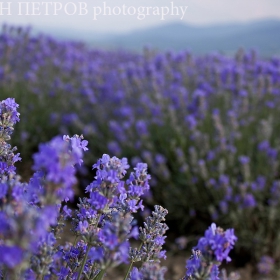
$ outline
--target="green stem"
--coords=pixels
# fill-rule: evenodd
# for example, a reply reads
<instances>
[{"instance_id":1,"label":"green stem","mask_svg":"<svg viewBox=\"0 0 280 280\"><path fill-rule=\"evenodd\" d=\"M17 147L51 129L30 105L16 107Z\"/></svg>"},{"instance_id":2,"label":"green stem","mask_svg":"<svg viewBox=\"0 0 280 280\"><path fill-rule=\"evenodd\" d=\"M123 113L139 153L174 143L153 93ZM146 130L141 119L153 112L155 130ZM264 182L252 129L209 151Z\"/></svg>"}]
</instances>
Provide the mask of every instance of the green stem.
<instances>
[{"instance_id":1,"label":"green stem","mask_svg":"<svg viewBox=\"0 0 280 280\"><path fill-rule=\"evenodd\" d=\"M128 276L133 265L133 264L132 260L127 270L126 274L124 278L124 280L126 280Z\"/></svg>"},{"instance_id":2,"label":"green stem","mask_svg":"<svg viewBox=\"0 0 280 280\"><path fill-rule=\"evenodd\" d=\"M94 274L94 270L96 269L96 265L95 262L92 266L90 276L89 278L91 279L91 278Z\"/></svg>"},{"instance_id":3,"label":"green stem","mask_svg":"<svg viewBox=\"0 0 280 280\"><path fill-rule=\"evenodd\" d=\"M127 270L124 280L126 280L132 267L134 262L132 260ZM143 246L144 243L143 240L137 250L139 252L140 251L142 246Z\"/></svg>"},{"instance_id":4,"label":"green stem","mask_svg":"<svg viewBox=\"0 0 280 280\"><path fill-rule=\"evenodd\" d=\"M98 228L98 224L101 216L103 214L101 213L100 213L97 215L96 224L94 228L97 229ZM94 271L95 266L93 263L90 275L90 279L91 277L92 276ZM94 279L96 279L96 277L101 273L99 272L95 277ZM76 237L75 242L77 239Z\"/></svg>"},{"instance_id":5,"label":"green stem","mask_svg":"<svg viewBox=\"0 0 280 280\"><path fill-rule=\"evenodd\" d=\"M77 245L78 235L76 235L73 245L75 247Z\"/></svg>"},{"instance_id":6,"label":"green stem","mask_svg":"<svg viewBox=\"0 0 280 280\"><path fill-rule=\"evenodd\" d=\"M81 276L83 272L84 268L87 258L88 254L90 250L90 246L91 245L87 244L87 248L86 253L83 260L82 265L79 272L77 280L80 280Z\"/></svg>"},{"instance_id":7,"label":"green stem","mask_svg":"<svg viewBox=\"0 0 280 280\"><path fill-rule=\"evenodd\" d=\"M93 280L102 280L105 273L105 269L102 270L97 274Z\"/></svg>"},{"instance_id":8,"label":"green stem","mask_svg":"<svg viewBox=\"0 0 280 280\"><path fill-rule=\"evenodd\" d=\"M100 219L102 215L102 213L99 213L97 217L96 222L95 229L99 228L98 227L98 224Z\"/></svg>"}]
</instances>

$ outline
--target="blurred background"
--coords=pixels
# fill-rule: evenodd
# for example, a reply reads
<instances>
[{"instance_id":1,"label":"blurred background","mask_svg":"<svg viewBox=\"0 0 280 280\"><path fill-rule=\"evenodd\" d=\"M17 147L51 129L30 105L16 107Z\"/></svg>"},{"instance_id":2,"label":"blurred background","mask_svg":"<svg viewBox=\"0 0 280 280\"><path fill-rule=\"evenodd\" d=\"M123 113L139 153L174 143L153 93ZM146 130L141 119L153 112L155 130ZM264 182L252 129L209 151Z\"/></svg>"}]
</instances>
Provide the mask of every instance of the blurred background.
<instances>
[{"instance_id":1,"label":"blurred background","mask_svg":"<svg viewBox=\"0 0 280 280\"><path fill-rule=\"evenodd\" d=\"M142 50L144 44L159 50L182 50L188 49L197 54L204 54L214 51L218 51L231 55L240 47L246 49L254 47L261 56L269 56L280 53L280 1L276 0L183 0L109 0L105 1L99 0L84 0L80 5L86 5L86 10L81 11L81 15L79 15L79 2L75 2L77 9L67 0L61 0L62 8L55 14L53 9L54 3L50 1L48 14L45 7L41 3L36 11L41 15L32 15L31 6L26 11L26 5L22 5L20 14L18 2L11 2L11 15L7 16L7 10L3 10L1 17L1 23L21 25L29 25L33 27L33 32L41 32L49 34L59 39L68 39L81 40L92 46L110 49L122 48L137 51ZM151 7L150 14L139 19L138 15L129 15L123 10L119 15L105 14L103 9L104 5L108 8L121 7L133 7L137 10L141 7ZM151 13L155 8L169 7L170 11L165 17ZM179 10L178 15L171 12L171 5L185 8L184 14ZM98 7L102 7L102 13L94 19L94 12L99 12ZM6 8L9 1L3 2L2 7Z\"/></svg>"}]
</instances>

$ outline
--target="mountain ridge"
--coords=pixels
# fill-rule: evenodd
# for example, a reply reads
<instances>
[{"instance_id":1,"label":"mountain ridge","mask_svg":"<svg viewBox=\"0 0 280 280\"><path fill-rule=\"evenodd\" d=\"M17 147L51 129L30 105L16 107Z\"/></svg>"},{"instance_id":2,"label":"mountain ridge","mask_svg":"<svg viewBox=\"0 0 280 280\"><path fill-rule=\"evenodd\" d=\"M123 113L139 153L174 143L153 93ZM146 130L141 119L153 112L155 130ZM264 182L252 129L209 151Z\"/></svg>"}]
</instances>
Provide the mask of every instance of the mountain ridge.
<instances>
[{"instance_id":1,"label":"mountain ridge","mask_svg":"<svg viewBox=\"0 0 280 280\"><path fill-rule=\"evenodd\" d=\"M142 50L144 45L148 45L159 50L172 50L179 51L185 49L189 49L198 54L202 54L214 51L219 51L230 54L235 52L240 46L245 49L252 48L256 48L262 56L280 55L280 20L274 19L265 19L256 21L233 23L204 25L193 25L180 22L172 22L168 24L147 28L139 29L125 33L100 33L88 31L82 31L73 32L73 30L59 29L52 30L47 28L41 31L52 34L56 38L76 40L81 40L90 45L96 47L101 47L111 49L126 49L136 51Z\"/></svg>"}]
</instances>

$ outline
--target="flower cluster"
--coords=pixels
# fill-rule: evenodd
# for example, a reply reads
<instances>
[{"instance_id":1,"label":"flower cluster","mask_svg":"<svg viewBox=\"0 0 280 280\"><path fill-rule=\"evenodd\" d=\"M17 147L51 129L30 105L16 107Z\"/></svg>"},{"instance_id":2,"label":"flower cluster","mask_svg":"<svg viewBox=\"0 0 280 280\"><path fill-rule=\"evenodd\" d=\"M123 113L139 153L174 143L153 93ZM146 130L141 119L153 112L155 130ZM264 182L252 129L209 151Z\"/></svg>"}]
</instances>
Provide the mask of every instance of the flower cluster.
<instances>
[{"instance_id":1,"label":"flower cluster","mask_svg":"<svg viewBox=\"0 0 280 280\"><path fill-rule=\"evenodd\" d=\"M22 183L15 172L11 172L1 178L0 188L1 192L0 203L0 277L4 279L16 279L33 280L37 279L52 280L82 279L99 280L104 279L108 269L122 264L127 265L127 270L123 280L164 280L166 268L160 266L160 258L166 258L165 252L162 248L166 238L165 234L168 228L165 222L165 217L168 212L163 207L156 205L154 211L145 220L143 227L138 227L132 214L143 211L142 197L149 189L149 182L151 178L147 171L148 166L144 163L138 163L132 172L125 178L129 168L126 158L119 159L105 154L93 166L96 172L93 182L89 184L85 190L89 197L81 198L75 212L67 207L66 203L74 198L73 186L77 181L75 175L75 167L81 165L83 161L83 152L87 150L87 141L83 140L83 136L75 136L54 137L49 143L39 145L39 150L34 156L34 174L27 183ZM226 258L236 239L232 232L223 232L212 225L212 234L207 231L204 241L199 241L198 247L205 255L208 261L213 261L209 248L213 249L216 260L221 261ZM18 118L17 105L14 100L8 99L0 103L3 107L0 112L0 119L5 120L8 111L14 122L3 122L11 127ZM66 237L63 231L66 219L72 220L74 242L57 242L62 237ZM132 247L130 243L131 238L137 239L140 244L137 248ZM225 239L218 240L217 236ZM7 144L3 142L3 149ZM138 262L137 268L133 265Z\"/></svg>"},{"instance_id":2,"label":"flower cluster","mask_svg":"<svg viewBox=\"0 0 280 280\"><path fill-rule=\"evenodd\" d=\"M17 111L18 105L12 97L7 99L0 102L0 117L1 115L0 124L0 145L1 143L0 150L0 180L5 176L9 176L11 174L15 174L15 170L14 163L20 160L19 153L14 154L17 149L16 147L12 148L10 144L6 143L11 139L11 135L14 129L13 127L19 120L19 114Z\"/></svg>"},{"instance_id":3,"label":"flower cluster","mask_svg":"<svg viewBox=\"0 0 280 280\"><path fill-rule=\"evenodd\" d=\"M264 275L268 275L272 273L274 269L274 265L275 263L274 259L266 255L265 255L261 257L260 261L257 266L259 273Z\"/></svg>"},{"instance_id":4,"label":"flower cluster","mask_svg":"<svg viewBox=\"0 0 280 280\"><path fill-rule=\"evenodd\" d=\"M206 230L204 237L200 238L198 243L196 247L192 250L193 253L190 258L187 262L186 268L187 270L186 275L186 279L195 279L216 280L220 279L219 276L219 266L224 259L228 262L231 261L229 254L230 251L233 247L237 239L237 238L234 234L234 229L228 229L225 231L221 228L217 227L215 223L212 223L208 230Z\"/></svg>"},{"instance_id":5,"label":"flower cluster","mask_svg":"<svg viewBox=\"0 0 280 280\"><path fill-rule=\"evenodd\" d=\"M60 201L67 201L74 197L72 186L76 183L75 170L73 167L74 165L79 164L79 165L83 162L82 158L83 152L88 150L87 145L89 141L83 140L83 136L74 135L73 137L65 136L64 135L63 139L60 137L56 137L46 144L41 144L39 147L39 152L34 155L34 164L33 168L35 171L39 171L43 173L42 175L46 184L49 189L46 191L49 193L54 193ZM47 195L43 194L44 198Z\"/></svg>"},{"instance_id":6,"label":"flower cluster","mask_svg":"<svg viewBox=\"0 0 280 280\"><path fill-rule=\"evenodd\" d=\"M0 269L4 271L4 274L7 279L18 279L26 274L30 275L36 273L41 276L48 275L53 262L54 246L56 242L60 219L60 211L62 200L73 199L72 189L72 185L76 182L74 165L82 163L83 150L86 150L87 142L80 139L83 138L76 135L73 137L55 138L49 143L40 146L40 151L34 155L35 162L34 169L36 171L28 183L22 183L16 174L14 164L19 157L19 153L15 156L5 140L9 140L14 125L19 119L19 114L17 111L18 104L16 104L14 99L10 98L0 102L1 106L0 114L2 135L1 148L2 154L1 158L3 163L8 167L1 175L1 181L0 188L1 192L0 203L0 214L1 218L0 229ZM28 275L26 279L31 279Z\"/></svg>"}]
</instances>

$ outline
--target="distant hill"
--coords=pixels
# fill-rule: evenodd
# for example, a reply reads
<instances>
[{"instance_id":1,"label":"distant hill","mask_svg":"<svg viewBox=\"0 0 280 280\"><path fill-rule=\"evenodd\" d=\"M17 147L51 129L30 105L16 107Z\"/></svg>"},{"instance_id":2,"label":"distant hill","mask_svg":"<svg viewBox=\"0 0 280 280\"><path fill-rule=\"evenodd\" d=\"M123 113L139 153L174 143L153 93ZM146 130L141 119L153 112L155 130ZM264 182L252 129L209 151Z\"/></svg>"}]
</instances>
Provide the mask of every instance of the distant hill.
<instances>
[{"instance_id":1,"label":"distant hill","mask_svg":"<svg viewBox=\"0 0 280 280\"><path fill-rule=\"evenodd\" d=\"M204 26L198 26L179 23L173 23L161 26L137 30L124 34L99 34L86 31L78 31L76 32L58 29L46 31L57 37L64 39L73 39L82 40L91 45L99 47L111 48L121 48L133 50L141 50L145 44L160 50L177 50L189 49L197 54L201 54L213 51L220 51L229 54L233 54L240 47L247 49L252 48L256 48L262 56L280 55L280 20L262 20L253 22L243 23L220 24Z\"/></svg>"}]
</instances>

